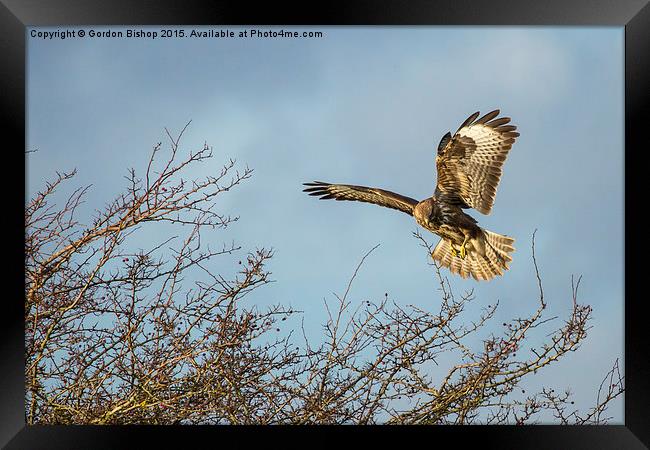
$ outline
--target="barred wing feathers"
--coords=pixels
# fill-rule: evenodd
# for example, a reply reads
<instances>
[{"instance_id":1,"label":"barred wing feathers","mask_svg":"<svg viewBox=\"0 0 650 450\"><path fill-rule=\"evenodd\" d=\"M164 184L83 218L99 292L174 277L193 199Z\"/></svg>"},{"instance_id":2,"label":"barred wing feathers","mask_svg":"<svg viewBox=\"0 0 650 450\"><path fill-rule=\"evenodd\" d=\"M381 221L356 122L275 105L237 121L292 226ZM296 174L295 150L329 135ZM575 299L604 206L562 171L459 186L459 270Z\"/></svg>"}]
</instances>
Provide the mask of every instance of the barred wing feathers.
<instances>
[{"instance_id":1,"label":"barred wing feathers","mask_svg":"<svg viewBox=\"0 0 650 450\"><path fill-rule=\"evenodd\" d=\"M413 210L418 201L412 198L408 197L389 191L381 189L362 186L339 184L333 184L316 181L311 183L302 183L307 187L303 191L313 196L318 196L322 200L327 199L344 200L366 202L398 210L413 216Z\"/></svg>"},{"instance_id":2,"label":"barred wing feathers","mask_svg":"<svg viewBox=\"0 0 650 450\"><path fill-rule=\"evenodd\" d=\"M478 119L479 111L473 114L465 120L453 137L449 133L443 137L438 149L436 164L438 176L436 190L434 196L443 197L449 200L455 200L464 207L471 207L484 214L490 214L502 172L502 166L518 134L514 125L508 125L511 119L507 117L497 118L500 110L495 110Z\"/></svg>"}]
</instances>

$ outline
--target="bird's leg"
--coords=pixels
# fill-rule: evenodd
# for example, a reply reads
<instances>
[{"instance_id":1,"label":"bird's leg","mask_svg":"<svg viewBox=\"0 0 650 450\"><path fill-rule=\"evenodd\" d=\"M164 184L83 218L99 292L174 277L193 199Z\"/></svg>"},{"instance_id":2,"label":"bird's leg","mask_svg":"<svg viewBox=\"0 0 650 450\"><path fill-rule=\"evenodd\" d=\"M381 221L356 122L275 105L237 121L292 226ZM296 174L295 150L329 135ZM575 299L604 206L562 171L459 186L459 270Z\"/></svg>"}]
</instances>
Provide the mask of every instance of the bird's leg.
<instances>
[{"instance_id":1,"label":"bird's leg","mask_svg":"<svg viewBox=\"0 0 650 450\"><path fill-rule=\"evenodd\" d=\"M461 259L465 259L467 255L466 248L466 244L469 239L469 235L467 234L465 234L464 240L461 246L460 247L460 255L459 255Z\"/></svg>"},{"instance_id":2,"label":"bird's leg","mask_svg":"<svg viewBox=\"0 0 650 450\"><path fill-rule=\"evenodd\" d=\"M450 246L451 252L453 257L455 257L459 256L459 254L458 249L457 251L453 244L452 242Z\"/></svg>"}]
</instances>

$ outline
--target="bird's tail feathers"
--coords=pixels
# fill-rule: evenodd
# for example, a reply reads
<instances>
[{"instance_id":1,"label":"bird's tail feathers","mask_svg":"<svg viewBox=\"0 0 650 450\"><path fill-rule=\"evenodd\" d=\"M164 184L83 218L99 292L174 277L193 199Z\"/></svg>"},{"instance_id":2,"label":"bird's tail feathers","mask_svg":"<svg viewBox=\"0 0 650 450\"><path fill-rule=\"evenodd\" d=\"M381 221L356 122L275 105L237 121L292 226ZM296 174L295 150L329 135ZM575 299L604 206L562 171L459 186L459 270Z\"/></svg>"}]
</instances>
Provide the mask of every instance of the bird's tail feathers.
<instances>
[{"instance_id":1,"label":"bird's tail feathers","mask_svg":"<svg viewBox=\"0 0 650 450\"><path fill-rule=\"evenodd\" d=\"M512 260L511 253L515 251L514 245L514 239L508 236L495 233L488 230L483 230L483 233L489 247L493 250L504 260L505 268L508 269L507 264Z\"/></svg>"},{"instance_id":2,"label":"bird's tail feathers","mask_svg":"<svg viewBox=\"0 0 650 450\"><path fill-rule=\"evenodd\" d=\"M433 259L446 268L464 278L471 276L477 280L489 280L498 275L502 275L508 268L508 263L513 260L510 254L515 250L513 246L514 239L510 237L491 232L483 229L483 235L476 239L468 249L466 256L463 260L452 252L450 241L442 238L432 253Z\"/></svg>"}]
</instances>

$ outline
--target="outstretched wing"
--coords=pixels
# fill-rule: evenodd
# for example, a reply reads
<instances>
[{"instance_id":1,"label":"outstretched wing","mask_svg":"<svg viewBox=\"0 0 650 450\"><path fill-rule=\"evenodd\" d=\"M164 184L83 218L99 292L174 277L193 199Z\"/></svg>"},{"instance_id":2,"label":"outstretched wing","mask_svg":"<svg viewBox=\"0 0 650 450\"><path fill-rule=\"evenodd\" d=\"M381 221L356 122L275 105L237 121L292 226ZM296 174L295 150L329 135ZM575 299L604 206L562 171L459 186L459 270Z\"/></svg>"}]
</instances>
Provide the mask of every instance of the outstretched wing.
<instances>
[{"instance_id":1,"label":"outstretched wing","mask_svg":"<svg viewBox=\"0 0 650 450\"><path fill-rule=\"evenodd\" d=\"M313 196L319 196L321 200L326 199L357 201L370 203L398 210L413 216L413 210L418 201L412 198L381 189L354 185L334 184L316 181L311 183L303 183L307 187L303 191Z\"/></svg>"},{"instance_id":2,"label":"outstretched wing","mask_svg":"<svg viewBox=\"0 0 650 450\"><path fill-rule=\"evenodd\" d=\"M455 201L463 207L471 207L484 214L489 214L493 205L504 162L518 134L514 125L508 125L510 118L506 117L497 118L500 110L495 110L478 119L479 112L472 114L459 128L453 137L449 133L443 137L438 148L436 162L438 178L434 196L443 197L448 201Z\"/></svg>"}]
</instances>

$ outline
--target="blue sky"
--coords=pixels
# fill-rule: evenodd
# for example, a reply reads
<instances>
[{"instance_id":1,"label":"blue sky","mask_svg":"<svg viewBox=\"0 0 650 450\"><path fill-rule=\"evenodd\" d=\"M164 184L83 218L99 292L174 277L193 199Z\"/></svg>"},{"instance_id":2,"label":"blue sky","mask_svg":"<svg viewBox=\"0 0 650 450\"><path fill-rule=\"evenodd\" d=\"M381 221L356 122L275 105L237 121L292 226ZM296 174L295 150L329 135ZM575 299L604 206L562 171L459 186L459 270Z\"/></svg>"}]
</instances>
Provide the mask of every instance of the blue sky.
<instances>
[{"instance_id":1,"label":"blue sky","mask_svg":"<svg viewBox=\"0 0 650 450\"><path fill-rule=\"evenodd\" d=\"M317 340L326 315L323 300L344 289L361 256L377 244L382 244L365 263L351 292L352 300L380 299L387 291L396 302L438 308L439 301L426 255L412 234L417 228L413 219L399 212L359 203L317 201L301 192L303 182L316 180L377 186L422 200L435 189L434 151L443 133L454 131L470 113L498 108L512 119L521 134L507 160L493 211L488 217L471 211L482 227L516 238L514 260L506 275L485 284L449 276L459 292L471 287L484 305L500 300L500 311L492 326L535 309L537 294L530 252L530 237L537 228L537 254L551 315L565 316L570 309L571 275L583 275L580 298L594 307L592 327L582 349L542 372L527 387L572 387L578 407L593 404L599 383L616 358L623 358L623 174L623 28L491 27L321 27L322 38L270 39L28 39L28 148L39 150L27 156L27 193L34 193L57 171L78 168L77 185L94 184L87 204L103 204L124 188L126 168L145 169L152 145L164 139L164 126L176 133L190 120L183 147L196 150L206 142L215 149L214 172L230 157L254 169L254 178L223 200L220 211L241 216L233 227L213 235L216 242L235 240L248 249L273 246L276 255L269 266L275 280L246 301L263 305L280 302L305 311L306 330ZM609 411L615 422L623 423L623 401L617 402Z\"/></svg>"}]
</instances>

